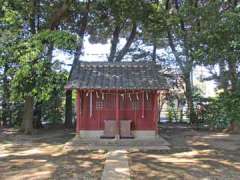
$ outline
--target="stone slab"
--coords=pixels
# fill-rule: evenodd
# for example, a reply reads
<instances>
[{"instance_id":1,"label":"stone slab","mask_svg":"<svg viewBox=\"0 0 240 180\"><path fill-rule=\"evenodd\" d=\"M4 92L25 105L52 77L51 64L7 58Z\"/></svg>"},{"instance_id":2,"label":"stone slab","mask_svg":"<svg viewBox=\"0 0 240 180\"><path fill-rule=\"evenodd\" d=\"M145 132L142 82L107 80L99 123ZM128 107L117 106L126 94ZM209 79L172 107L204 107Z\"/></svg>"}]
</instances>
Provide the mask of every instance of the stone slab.
<instances>
[{"instance_id":1,"label":"stone slab","mask_svg":"<svg viewBox=\"0 0 240 180\"><path fill-rule=\"evenodd\" d=\"M101 180L130 180L130 171L128 161L127 151L126 150L122 150L118 150L109 151L107 154L107 155Z\"/></svg>"}]
</instances>

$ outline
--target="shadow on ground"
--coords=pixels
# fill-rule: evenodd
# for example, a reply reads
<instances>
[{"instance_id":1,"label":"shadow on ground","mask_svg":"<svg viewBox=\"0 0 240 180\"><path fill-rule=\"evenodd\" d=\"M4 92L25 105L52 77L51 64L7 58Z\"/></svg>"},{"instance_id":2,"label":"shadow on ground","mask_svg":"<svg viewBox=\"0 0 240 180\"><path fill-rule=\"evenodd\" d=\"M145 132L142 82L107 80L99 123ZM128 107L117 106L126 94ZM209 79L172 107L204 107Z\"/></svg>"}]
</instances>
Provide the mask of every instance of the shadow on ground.
<instances>
[{"instance_id":1,"label":"shadow on ground","mask_svg":"<svg viewBox=\"0 0 240 180\"><path fill-rule=\"evenodd\" d=\"M175 127L175 128L162 129L161 134L171 145L171 150L165 151L137 151L129 153L130 160L129 165L130 163L131 177L134 179L182 179L186 180L203 179L222 179L235 180L240 178L240 150L239 152L240 145L239 143L240 135L225 135L220 133L198 132L188 128L181 128Z\"/></svg>"},{"instance_id":2,"label":"shadow on ground","mask_svg":"<svg viewBox=\"0 0 240 180\"><path fill-rule=\"evenodd\" d=\"M64 144L70 140L74 135L73 131L55 130L43 130L31 136L23 135L17 132L6 130L1 130L0 139L0 172L1 176L0 179L35 179L36 177L39 179L72 179L70 178L79 179L100 179L103 169L105 158L105 152L100 150L95 150L68 151L64 149Z\"/></svg>"}]
</instances>

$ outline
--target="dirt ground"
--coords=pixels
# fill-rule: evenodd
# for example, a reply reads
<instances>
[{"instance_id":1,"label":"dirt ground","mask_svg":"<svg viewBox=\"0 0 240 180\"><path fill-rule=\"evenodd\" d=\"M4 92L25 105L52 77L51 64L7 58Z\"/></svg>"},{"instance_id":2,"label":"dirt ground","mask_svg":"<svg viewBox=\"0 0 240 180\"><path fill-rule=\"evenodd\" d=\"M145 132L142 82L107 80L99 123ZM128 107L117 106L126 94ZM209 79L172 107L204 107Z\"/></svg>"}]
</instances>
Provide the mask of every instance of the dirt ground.
<instances>
[{"instance_id":1,"label":"dirt ground","mask_svg":"<svg viewBox=\"0 0 240 180\"><path fill-rule=\"evenodd\" d=\"M65 143L75 135L71 131L55 130L42 130L32 135L23 135L18 133L12 129L0 129L0 179L3 180L41 179L100 179L103 169L105 158L105 152L101 150L95 151L82 150L76 151L68 151L63 148Z\"/></svg>"},{"instance_id":2,"label":"dirt ground","mask_svg":"<svg viewBox=\"0 0 240 180\"><path fill-rule=\"evenodd\" d=\"M232 135L210 132L203 132L195 131L190 128L183 126L169 126L163 128L160 133L162 137L166 139L170 144L170 150L140 151L134 150L130 150L128 155L131 175L132 179L140 180L159 179L176 179L193 180L197 179L222 180L240 180L240 135ZM106 151L100 150L67 150L65 144L71 140L74 136L73 131L55 130L56 129L41 130L33 135L23 135L12 129L0 129L0 179L8 180L21 179L97 179L101 179L103 169L106 156Z\"/></svg>"},{"instance_id":3,"label":"dirt ground","mask_svg":"<svg viewBox=\"0 0 240 180\"><path fill-rule=\"evenodd\" d=\"M161 130L161 136L165 138L170 144L171 150L159 151L135 151L129 153L130 160L129 161L132 179L140 180L143 179L168 179L197 180L201 179L214 180L240 180L240 135L231 135L219 133L207 132L198 132L186 127L178 126L170 126Z\"/></svg>"}]
</instances>

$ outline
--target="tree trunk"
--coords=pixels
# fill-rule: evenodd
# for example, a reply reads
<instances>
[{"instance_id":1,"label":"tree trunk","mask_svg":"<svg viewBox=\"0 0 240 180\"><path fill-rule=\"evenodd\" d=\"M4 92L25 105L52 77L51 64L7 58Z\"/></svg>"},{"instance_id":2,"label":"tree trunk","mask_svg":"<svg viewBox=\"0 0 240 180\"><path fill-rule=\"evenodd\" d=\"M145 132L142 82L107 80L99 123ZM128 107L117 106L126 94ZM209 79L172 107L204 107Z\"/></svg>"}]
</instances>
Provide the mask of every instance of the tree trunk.
<instances>
[{"instance_id":1,"label":"tree trunk","mask_svg":"<svg viewBox=\"0 0 240 180\"><path fill-rule=\"evenodd\" d=\"M196 121L196 115L194 110L193 99L192 85L191 84L190 73L184 76L186 77L184 78L186 86L185 96L186 96L188 108L188 112L190 121L190 123L195 123Z\"/></svg>"},{"instance_id":2,"label":"tree trunk","mask_svg":"<svg viewBox=\"0 0 240 180\"><path fill-rule=\"evenodd\" d=\"M237 67L237 63L234 61L228 61L229 75L229 79L231 83L231 93L235 93L238 89L237 90L238 82L238 78ZM234 120L233 119L230 123L230 125L225 131L225 132L232 133L239 133L240 131L240 125L238 121Z\"/></svg>"},{"instance_id":3,"label":"tree trunk","mask_svg":"<svg viewBox=\"0 0 240 180\"><path fill-rule=\"evenodd\" d=\"M188 110L189 117L190 119L190 123L194 123L194 122L196 119L196 117L193 105L193 94L192 90L191 75L190 75L192 67L192 61L188 62L188 64L183 64L183 63L177 51L173 42L173 38L169 29L168 34L168 41L171 49L181 70L183 73L184 78L184 82L186 87L185 95L187 100Z\"/></svg>"},{"instance_id":4,"label":"tree trunk","mask_svg":"<svg viewBox=\"0 0 240 180\"><path fill-rule=\"evenodd\" d=\"M21 130L26 134L32 134L33 129L33 125L34 109L34 97L29 95L28 94L25 98L23 113L23 117L21 126ZM38 0L34 0L32 1L31 2L31 8L29 20L30 28L30 32L31 30L32 35L36 34L36 21L35 23L37 11L39 10L38 8L39 2Z\"/></svg>"},{"instance_id":5,"label":"tree trunk","mask_svg":"<svg viewBox=\"0 0 240 180\"><path fill-rule=\"evenodd\" d=\"M8 119L10 122L9 113L10 112L9 105L10 98L9 85L7 76L7 72L9 68L8 64L6 63L4 67L3 80L3 91L2 108L2 117L3 125L5 128L8 124Z\"/></svg>"},{"instance_id":6,"label":"tree trunk","mask_svg":"<svg viewBox=\"0 0 240 180\"><path fill-rule=\"evenodd\" d=\"M66 97L65 112L65 127L67 128L71 128L73 127L72 118L73 117L72 114L73 114L72 111L72 90L67 90L66 93Z\"/></svg>"},{"instance_id":7,"label":"tree trunk","mask_svg":"<svg viewBox=\"0 0 240 180\"><path fill-rule=\"evenodd\" d=\"M74 58L71 70L70 71L68 79L69 80L71 76L73 67L76 65L79 60L81 53L82 53L83 41L86 29L87 28L88 18L90 7L90 0L89 0L86 2L86 6L84 12L82 13L82 17L79 29L79 31L77 32L80 38L80 40L78 43L78 45L76 51L74 55ZM67 128L71 128L73 127L72 120L73 119L72 116L72 90L67 90L66 93L65 111L65 127Z\"/></svg>"},{"instance_id":8,"label":"tree trunk","mask_svg":"<svg viewBox=\"0 0 240 180\"><path fill-rule=\"evenodd\" d=\"M234 92L236 91L237 87L238 80L237 73L237 66L236 62L228 61L229 73L229 79L231 83L231 91Z\"/></svg>"},{"instance_id":9,"label":"tree trunk","mask_svg":"<svg viewBox=\"0 0 240 180\"><path fill-rule=\"evenodd\" d=\"M180 110L180 114L179 121L181 124L183 121L183 110L181 106Z\"/></svg>"},{"instance_id":10,"label":"tree trunk","mask_svg":"<svg viewBox=\"0 0 240 180\"><path fill-rule=\"evenodd\" d=\"M229 126L225 129L222 131L225 133L234 133L232 134L240 133L240 125L238 121L231 121Z\"/></svg>"},{"instance_id":11,"label":"tree trunk","mask_svg":"<svg viewBox=\"0 0 240 180\"><path fill-rule=\"evenodd\" d=\"M43 128L42 121L41 122L42 114L42 104L41 102L37 102L35 107L34 114L34 121L33 125L34 123L34 128L38 129Z\"/></svg>"},{"instance_id":12,"label":"tree trunk","mask_svg":"<svg viewBox=\"0 0 240 180\"><path fill-rule=\"evenodd\" d=\"M110 54L108 58L109 63L110 62L113 62L116 55L117 47L117 45L119 41L119 36L121 29L119 25L117 24L113 32L113 36L111 41L111 45Z\"/></svg>"},{"instance_id":13,"label":"tree trunk","mask_svg":"<svg viewBox=\"0 0 240 180\"><path fill-rule=\"evenodd\" d=\"M24 110L23 118L22 122L21 129L25 134L32 134L33 130L33 106L34 102L33 104L34 99L33 101L33 96L27 96L25 97Z\"/></svg>"},{"instance_id":14,"label":"tree trunk","mask_svg":"<svg viewBox=\"0 0 240 180\"><path fill-rule=\"evenodd\" d=\"M219 72L220 72L219 74L220 88L223 88L224 92L226 92L228 87L228 81L226 77L227 74L226 73L225 61L224 60L220 60L219 65Z\"/></svg>"}]
</instances>

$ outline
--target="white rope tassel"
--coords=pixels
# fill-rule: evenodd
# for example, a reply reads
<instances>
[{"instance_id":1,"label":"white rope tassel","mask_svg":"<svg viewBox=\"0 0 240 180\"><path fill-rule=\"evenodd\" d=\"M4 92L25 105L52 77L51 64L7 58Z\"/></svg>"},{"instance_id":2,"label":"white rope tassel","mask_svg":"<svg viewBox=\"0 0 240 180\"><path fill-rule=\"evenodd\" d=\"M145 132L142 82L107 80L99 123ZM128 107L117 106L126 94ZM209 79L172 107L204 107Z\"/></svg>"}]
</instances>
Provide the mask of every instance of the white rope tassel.
<instances>
[{"instance_id":1,"label":"white rope tassel","mask_svg":"<svg viewBox=\"0 0 240 180\"><path fill-rule=\"evenodd\" d=\"M102 102L104 99L104 93L102 93Z\"/></svg>"},{"instance_id":2,"label":"white rope tassel","mask_svg":"<svg viewBox=\"0 0 240 180\"><path fill-rule=\"evenodd\" d=\"M92 117L93 109L93 105L92 107L93 103L92 100L93 102L92 95L92 91L90 94L90 117Z\"/></svg>"},{"instance_id":3,"label":"white rope tassel","mask_svg":"<svg viewBox=\"0 0 240 180\"><path fill-rule=\"evenodd\" d=\"M128 95L131 102L132 102L131 96L130 93Z\"/></svg>"},{"instance_id":4,"label":"white rope tassel","mask_svg":"<svg viewBox=\"0 0 240 180\"><path fill-rule=\"evenodd\" d=\"M146 98L148 101L148 93L146 93Z\"/></svg>"},{"instance_id":5,"label":"white rope tassel","mask_svg":"<svg viewBox=\"0 0 240 180\"><path fill-rule=\"evenodd\" d=\"M136 98L138 101L139 99L138 94L137 93Z\"/></svg>"},{"instance_id":6,"label":"white rope tassel","mask_svg":"<svg viewBox=\"0 0 240 180\"><path fill-rule=\"evenodd\" d=\"M99 98L99 95L97 91L96 93L96 97Z\"/></svg>"}]
</instances>

